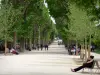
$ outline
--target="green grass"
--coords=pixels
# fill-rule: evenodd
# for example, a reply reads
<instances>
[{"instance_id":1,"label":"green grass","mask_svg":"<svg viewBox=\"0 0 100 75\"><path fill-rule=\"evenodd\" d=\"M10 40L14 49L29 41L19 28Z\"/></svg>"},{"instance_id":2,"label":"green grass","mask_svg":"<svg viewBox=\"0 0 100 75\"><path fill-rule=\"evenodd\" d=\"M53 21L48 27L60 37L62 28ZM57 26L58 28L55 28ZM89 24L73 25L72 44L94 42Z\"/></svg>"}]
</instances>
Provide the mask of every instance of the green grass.
<instances>
[{"instance_id":1,"label":"green grass","mask_svg":"<svg viewBox=\"0 0 100 75\"><path fill-rule=\"evenodd\" d=\"M96 49L95 52L96 53L100 54L100 49Z\"/></svg>"}]
</instances>

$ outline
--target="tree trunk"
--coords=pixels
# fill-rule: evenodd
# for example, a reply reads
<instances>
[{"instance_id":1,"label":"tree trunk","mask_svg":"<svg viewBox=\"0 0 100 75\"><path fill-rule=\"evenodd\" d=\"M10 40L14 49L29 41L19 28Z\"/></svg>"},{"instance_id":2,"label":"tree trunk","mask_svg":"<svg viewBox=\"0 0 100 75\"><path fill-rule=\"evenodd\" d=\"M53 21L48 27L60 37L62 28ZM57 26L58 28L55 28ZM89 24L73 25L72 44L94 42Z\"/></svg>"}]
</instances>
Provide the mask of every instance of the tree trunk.
<instances>
[{"instance_id":1,"label":"tree trunk","mask_svg":"<svg viewBox=\"0 0 100 75\"><path fill-rule=\"evenodd\" d=\"M78 47L78 43L76 39L76 55L78 55L78 49L77 51Z\"/></svg>"},{"instance_id":2,"label":"tree trunk","mask_svg":"<svg viewBox=\"0 0 100 75\"><path fill-rule=\"evenodd\" d=\"M40 37L41 39L40 34L40 25L39 28L39 36L38 43L40 47Z\"/></svg>"},{"instance_id":3,"label":"tree trunk","mask_svg":"<svg viewBox=\"0 0 100 75\"><path fill-rule=\"evenodd\" d=\"M7 44L7 40L5 38L5 55L6 55L8 51Z\"/></svg>"},{"instance_id":4,"label":"tree trunk","mask_svg":"<svg viewBox=\"0 0 100 75\"><path fill-rule=\"evenodd\" d=\"M32 39L30 37L29 42L29 46L32 51Z\"/></svg>"},{"instance_id":5,"label":"tree trunk","mask_svg":"<svg viewBox=\"0 0 100 75\"><path fill-rule=\"evenodd\" d=\"M25 51L26 49L27 41L27 37L24 41Z\"/></svg>"},{"instance_id":6,"label":"tree trunk","mask_svg":"<svg viewBox=\"0 0 100 75\"><path fill-rule=\"evenodd\" d=\"M16 32L14 32L14 47L16 50L16 46L17 36Z\"/></svg>"},{"instance_id":7,"label":"tree trunk","mask_svg":"<svg viewBox=\"0 0 100 75\"><path fill-rule=\"evenodd\" d=\"M88 57L90 57L91 47L90 49L91 45L91 33L90 36L89 41L88 52Z\"/></svg>"},{"instance_id":8,"label":"tree trunk","mask_svg":"<svg viewBox=\"0 0 100 75\"><path fill-rule=\"evenodd\" d=\"M36 39L34 37L33 42L33 46L36 47Z\"/></svg>"},{"instance_id":9,"label":"tree trunk","mask_svg":"<svg viewBox=\"0 0 100 75\"><path fill-rule=\"evenodd\" d=\"M25 49L24 42L25 42L23 38L21 38L20 43L21 51L22 53Z\"/></svg>"},{"instance_id":10,"label":"tree trunk","mask_svg":"<svg viewBox=\"0 0 100 75\"><path fill-rule=\"evenodd\" d=\"M80 55L81 60L82 59L82 55L83 51L82 52L83 48L83 45L81 43Z\"/></svg>"},{"instance_id":11,"label":"tree trunk","mask_svg":"<svg viewBox=\"0 0 100 75\"><path fill-rule=\"evenodd\" d=\"M69 49L70 43L69 45L69 41L68 39L67 49Z\"/></svg>"},{"instance_id":12,"label":"tree trunk","mask_svg":"<svg viewBox=\"0 0 100 75\"><path fill-rule=\"evenodd\" d=\"M85 36L85 62L87 59L87 38Z\"/></svg>"}]
</instances>

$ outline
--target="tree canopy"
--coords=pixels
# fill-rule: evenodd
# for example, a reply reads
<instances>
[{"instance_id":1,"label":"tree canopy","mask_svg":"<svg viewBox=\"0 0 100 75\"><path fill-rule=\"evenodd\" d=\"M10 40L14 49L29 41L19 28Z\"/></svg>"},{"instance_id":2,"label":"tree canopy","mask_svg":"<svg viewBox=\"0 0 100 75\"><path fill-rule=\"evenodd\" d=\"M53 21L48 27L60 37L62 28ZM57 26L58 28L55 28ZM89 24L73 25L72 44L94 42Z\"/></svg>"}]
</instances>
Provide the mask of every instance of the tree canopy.
<instances>
[{"instance_id":1,"label":"tree canopy","mask_svg":"<svg viewBox=\"0 0 100 75\"><path fill-rule=\"evenodd\" d=\"M73 40L78 39L78 40L82 40L86 37L89 37L90 34L96 37L99 37L96 35L99 35L99 29L96 27L94 22L97 21L98 21L99 24L100 14L100 9L99 5L100 1L98 0L60 0L1 0L0 9L0 39L13 42L16 41L22 44L20 45L22 46L27 43L29 43L31 46L32 42L34 45L39 43L40 44L46 44L53 40L56 33L57 34L62 38L64 42L68 41L69 39ZM55 20L56 24L53 23L51 19L51 15ZM47 7L45 6L45 2L47 3ZM15 37L18 39L14 40L14 38ZM95 41L94 39L93 41ZM83 34L85 35L82 35Z\"/></svg>"}]
</instances>

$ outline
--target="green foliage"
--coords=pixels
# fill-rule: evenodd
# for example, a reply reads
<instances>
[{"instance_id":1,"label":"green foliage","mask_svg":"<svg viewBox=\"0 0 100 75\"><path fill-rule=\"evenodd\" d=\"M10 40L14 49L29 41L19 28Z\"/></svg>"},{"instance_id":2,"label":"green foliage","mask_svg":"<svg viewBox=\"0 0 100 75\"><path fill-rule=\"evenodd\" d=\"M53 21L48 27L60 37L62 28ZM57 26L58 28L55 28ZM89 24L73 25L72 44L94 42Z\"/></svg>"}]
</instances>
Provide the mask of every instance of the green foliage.
<instances>
[{"instance_id":1,"label":"green foliage","mask_svg":"<svg viewBox=\"0 0 100 75\"><path fill-rule=\"evenodd\" d=\"M96 49L95 52L96 53L100 54L100 49ZM100 46L100 45L99 44L99 46Z\"/></svg>"},{"instance_id":2,"label":"green foliage","mask_svg":"<svg viewBox=\"0 0 100 75\"><path fill-rule=\"evenodd\" d=\"M100 0L87 0L89 1L85 0L69 0L69 2L74 4L81 9L85 10L85 12L86 10L88 15L93 15L95 19L96 18L99 18L100 20L100 12L99 14L100 10Z\"/></svg>"},{"instance_id":3,"label":"green foliage","mask_svg":"<svg viewBox=\"0 0 100 75\"><path fill-rule=\"evenodd\" d=\"M6 40L4 39L9 40L13 39L11 38L13 37L9 34L13 31L10 31L13 29L10 29L14 26L12 25L16 25L15 24L18 20L17 21L18 17L17 17L19 13L16 14L17 11L18 13L18 10L13 9L13 5L12 4L8 5L7 3L2 5L1 4L0 15L0 25L1 27L0 32L2 33L0 37L2 37L0 38Z\"/></svg>"},{"instance_id":4,"label":"green foliage","mask_svg":"<svg viewBox=\"0 0 100 75\"><path fill-rule=\"evenodd\" d=\"M70 30L69 30L71 34L71 35L72 36L68 37L74 40L83 40L84 38L90 36L88 35L93 35L95 31L95 25L93 21L91 21L91 17L88 16L86 11L80 9L73 4L74 5L70 4L70 8L71 16L70 14L71 23ZM71 38L71 37L72 37L73 38Z\"/></svg>"},{"instance_id":5,"label":"green foliage","mask_svg":"<svg viewBox=\"0 0 100 75\"><path fill-rule=\"evenodd\" d=\"M92 42L94 42L94 43L99 45L99 39L97 39L97 37L100 38L99 35L98 37L100 30L99 32L95 25L94 21L98 20L100 16L99 14L99 10L100 8L96 8L97 5L99 5L97 0L87 0L89 1L85 0L69 0L70 4L70 8L71 16L70 15L71 23L70 30L71 34L74 34L74 36L72 35L73 38L71 39L76 39L81 40L85 38L85 37L89 38L90 35L94 36L92 38Z\"/></svg>"},{"instance_id":6,"label":"green foliage","mask_svg":"<svg viewBox=\"0 0 100 75\"><path fill-rule=\"evenodd\" d=\"M46 0L48 4L49 9L51 16L55 17L56 18L62 16L60 17L66 16L68 15L66 15L69 11L67 7L69 7L67 5L67 1L65 0Z\"/></svg>"},{"instance_id":7,"label":"green foliage","mask_svg":"<svg viewBox=\"0 0 100 75\"><path fill-rule=\"evenodd\" d=\"M48 4L48 8L46 8L44 4L44 0L2 0L1 4L0 15L0 36L2 40L5 36L6 38L4 39L12 39L13 33L13 32L17 32L18 38L24 38L33 39L33 36L36 41L39 36L39 32L40 30L41 40L45 40L48 41L54 36L55 32L56 34L61 36L63 40L67 40L70 39L77 40L75 39L81 40L87 36L88 37L89 35L93 35L97 38L99 34L99 32L97 28L95 26L94 21L99 19L100 17L100 8L96 8L96 5L100 5L99 4L100 1L94 0L58 0L46 0L47 4ZM56 23L57 24L53 24L50 17L52 16L55 19ZM92 40L95 41L95 39ZM95 36L94 34L95 32Z\"/></svg>"},{"instance_id":8,"label":"green foliage","mask_svg":"<svg viewBox=\"0 0 100 75\"><path fill-rule=\"evenodd\" d=\"M48 4L49 12L50 10L50 15L54 17L56 22L56 27L58 32L58 36L59 35L63 38L61 39L65 39L67 36L65 35L67 35L69 20L69 16L68 18L69 13L68 2L68 0L46 0Z\"/></svg>"},{"instance_id":9,"label":"green foliage","mask_svg":"<svg viewBox=\"0 0 100 75\"><path fill-rule=\"evenodd\" d=\"M0 28L1 26L0 31L0 38L3 39L3 38L9 40L13 39L12 36L13 38L13 33L16 32L17 34L18 39L23 38L33 39L34 36L34 40L38 40L37 39L39 36L39 29L41 33L41 38L46 39L46 41L49 41L54 34L52 34L52 31L56 32L55 31L54 24L53 24L49 15L49 9L45 7L44 2L44 0L2 0L1 4L0 15ZM40 30L39 28L40 25Z\"/></svg>"},{"instance_id":10,"label":"green foliage","mask_svg":"<svg viewBox=\"0 0 100 75\"><path fill-rule=\"evenodd\" d=\"M96 4L98 0L68 0L72 3L77 5L75 6L79 6L78 7L86 9L95 7L95 3Z\"/></svg>"}]
</instances>

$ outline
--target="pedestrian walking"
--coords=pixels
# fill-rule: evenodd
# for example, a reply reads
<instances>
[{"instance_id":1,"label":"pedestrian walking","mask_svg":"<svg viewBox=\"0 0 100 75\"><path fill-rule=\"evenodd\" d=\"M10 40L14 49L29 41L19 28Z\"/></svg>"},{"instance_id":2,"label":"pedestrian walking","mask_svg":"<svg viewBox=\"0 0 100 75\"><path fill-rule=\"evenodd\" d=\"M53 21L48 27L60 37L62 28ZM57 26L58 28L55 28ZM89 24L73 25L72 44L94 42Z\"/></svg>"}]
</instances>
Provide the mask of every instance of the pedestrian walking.
<instances>
[{"instance_id":1,"label":"pedestrian walking","mask_svg":"<svg viewBox=\"0 0 100 75\"><path fill-rule=\"evenodd\" d=\"M45 50L48 50L48 45L46 43L45 47Z\"/></svg>"},{"instance_id":2,"label":"pedestrian walking","mask_svg":"<svg viewBox=\"0 0 100 75\"><path fill-rule=\"evenodd\" d=\"M37 48L39 52L39 44L37 44Z\"/></svg>"},{"instance_id":3,"label":"pedestrian walking","mask_svg":"<svg viewBox=\"0 0 100 75\"><path fill-rule=\"evenodd\" d=\"M41 44L40 48L41 46L41 52L43 48L43 44Z\"/></svg>"},{"instance_id":4,"label":"pedestrian walking","mask_svg":"<svg viewBox=\"0 0 100 75\"><path fill-rule=\"evenodd\" d=\"M94 52L95 46L93 45L91 45L91 51Z\"/></svg>"}]
</instances>

